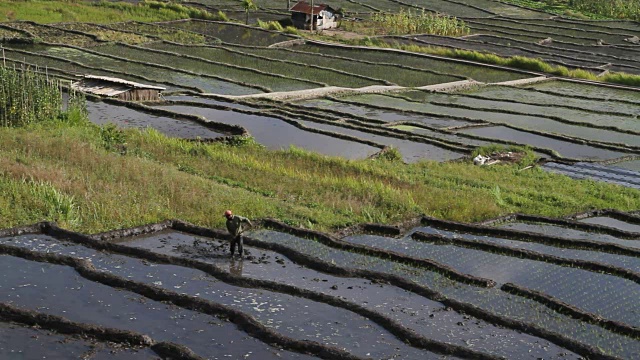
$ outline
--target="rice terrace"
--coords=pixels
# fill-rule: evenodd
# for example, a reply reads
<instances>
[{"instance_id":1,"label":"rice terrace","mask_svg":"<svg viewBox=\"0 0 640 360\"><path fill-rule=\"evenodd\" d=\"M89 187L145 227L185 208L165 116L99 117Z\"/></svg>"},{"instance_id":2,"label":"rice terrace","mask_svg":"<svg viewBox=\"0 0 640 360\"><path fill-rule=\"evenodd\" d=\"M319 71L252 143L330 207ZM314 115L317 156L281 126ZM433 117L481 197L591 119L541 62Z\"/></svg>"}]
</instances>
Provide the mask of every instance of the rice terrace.
<instances>
[{"instance_id":1,"label":"rice terrace","mask_svg":"<svg viewBox=\"0 0 640 360\"><path fill-rule=\"evenodd\" d=\"M634 0L369 0L284 1L262 0L102 1L80 0L0 0L0 359L640 359L640 1Z\"/></svg>"}]
</instances>

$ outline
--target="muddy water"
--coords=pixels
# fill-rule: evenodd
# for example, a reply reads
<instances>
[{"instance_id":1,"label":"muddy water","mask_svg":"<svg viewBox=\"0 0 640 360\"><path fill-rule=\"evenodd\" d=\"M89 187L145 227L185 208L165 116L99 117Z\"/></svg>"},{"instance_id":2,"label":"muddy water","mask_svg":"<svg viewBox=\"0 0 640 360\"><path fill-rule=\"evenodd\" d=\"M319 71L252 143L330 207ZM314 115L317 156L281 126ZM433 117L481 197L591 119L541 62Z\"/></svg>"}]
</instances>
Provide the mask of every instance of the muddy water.
<instances>
[{"instance_id":1,"label":"muddy water","mask_svg":"<svg viewBox=\"0 0 640 360\"><path fill-rule=\"evenodd\" d=\"M640 233L640 224L634 223L636 224L623 221L609 217L590 217L592 218L587 218L579 221L586 223L602 225L615 228L621 230L631 232Z\"/></svg>"},{"instance_id":2,"label":"muddy water","mask_svg":"<svg viewBox=\"0 0 640 360\"><path fill-rule=\"evenodd\" d=\"M582 231L556 225L540 223L511 222L499 226L504 228L538 233L551 236L555 236L563 238L574 239L589 240L617 244L630 247L640 248L640 240L628 240L617 238L611 235Z\"/></svg>"},{"instance_id":3,"label":"muddy water","mask_svg":"<svg viewBox=\"0 0 640 360\"><path fill-rule=\"evenodd\" d=\"M118 255L107 255L79 246L65 246L59 242L41 237L28 236L13 238L11 244L19 244L38 251L50 251L90 259L98 269L110 272L130 279L160 286L176 292L192 295L230 306L253 316L265 325L284 335L303 340L312 340L342 348L359 356L376 358L431 359L439 358L436 354L409 347L382 328L369 320L349 311L297 297L263 290L243 288L222 283L200 271L177 266L149 264L143 261ZM193 344L192 349L203 356L203 351L197 351ZM243 345L238 344L239 348L247 350ZM235 330L235 337L242 336Z\"/></svg>"},{"instance_id":4,"label":"muddy water","mask_svg":"<svg viewBox=\"0 0 640 360\"><path fill-rule=\"evenodd\" d=\"M300 266L278 253L248 247L250 254L248 258L240 263L229 258L226 242L211 239L195 244L193 236L176 232L167 232L144 238L145 248L153 249L158 251L176 256L192 257L207 262L215 263L224 268L246 277L268 280L274 279L291 285L340 297L375 311L381 312L407 327L416 331L426 337L453 344L471 347L479 351L510 357L527 358L522 354L528 354L532 357L549 357L564 350L541 339L500 328L475 318L454 312L440 304L399 288L386 284L377 284L365 279L337 277ZM169 243L174 245L160 247Z\"/></svg>"},{"instance_id":5,"label":"muddy water","mask_svg":"<svg viewBox=\"0 0 640 360\"><path fill-rule=\"evenodd\" d=\"M408 121L419 123L434 127L440 128L469 125L471 123L465 121L443 118L430 117L426 115L413 114L400 111L377 109L369 108L365 106L360 106L322 99L315 99L298 102L297 105L308 107L316 108L320 111L324 108L336 110L343 112L346 114L351 114L367 118L389 122Z\"/></svg>"},{"instance_id":6,"label":"muddy water","mask_svg":"<svg viewBox=\"0 0 640 360\"><path fill-rule=\"evenodd\" d=\"M153 115L127 108L128 107L112 105L102 102L95 102L87 101L87 107L90 121L97 124L101 125L113 123L120 127L129 128L129 127L140 128L144 128L151 127L169 136L184 138L214 138L226 135L215 131L204 126L194 122Z\"/></svg>"},{"instance_id":7,"label":"muddy water","mask_svg":"<svg viewBox=\"0 0 640 360\"><path fill-rule=\"evenodd\" d=\"M640 146L640 136L612 131L567 124L552 120L538 117L534 114L528 115L517 115L493 111L486 111L471 109L467 109L406 101L402 99L381 95L360 95L356 96L345 97L345 100L359 102L365 105L370 104L392 108L419 111L427 113L441 114L466 117L496 124L509 124L520 128L567 135L588 140L627 144Z\"/></svg>"},{"instance_id":8,"label":"muddy water","mask_svg":"<svg viewBox=\"0 0 640 360\"><path fill-rule=\"evenodd\" d=\"M517 239L506 239L455 232L437 229L429 227L419 227L412 230L409 234L415 231L420 231L429 234L438 234L446 237L459 238L467 240L489 242L498 245L506 246L512 248L530 250L545 254L571 259L579 259L598 262L628 269L633 271L640 272L640 258L606 253L595 251L571 249L551 246L533 242L518 241ZM366 237L368 235L358 235Z\"/></svg>"},{"instance_id":9,"label":"muddy water","mask_svg":"<svg viewBox=\"0 0 640 360\"><path fill-rule=\"evenodd\" d=\"M392 146L400 151L403 157L403 161L410 163L426 160L442 161L446 161L463 157L465 154L452 151L442 148L433 145L395 138L372 134L362 131L350 129L338 126L308 121L299 121L303 124L309 127L348 135L363 139L370 140L383 145Z\"/></svg>"},{"instance_id":10,"label":"muddy water","mask_svg":"<svg viewBox=\"0 0 640 360\"><path fill-rule=\"evenodd\" d=\"M230 111L182 106L161 106L161 108L181 113L201 115L212 121L239 125L247 129L254 138L261 144L271 149L286 149L291 145L312 151L316 151L325 155L340 156L350 159L362 159L379 151L380 149L367 145L335 138L302 130L279 119L266 116L251 115Z\"/></svg>"},{"instance_id":11,"label":"muddy water","mask_svg":"<svg viewBox=\"0 0 640 360\"><path fill-rule=\"evenodd\" d=\"M119 359L160 359L150 348L132 349L114 344L97 342L73 336L59 334L49 331L30 327L26 327L19 324L0 322L0 358L9 360L16 359L89 359L93 360L108 359L112 360Z\"/></svg>"},{"instance_id":12,"label":"muddy water","mask_svg":"<svg viewBox=\"0 0 640 360\"><path fill-rule=\"evenodd\" d=\"M534 301L522 297L512 296L503 292L496 288L484 289L458 283L447 279L432 272L373 257L337 250L323 245L317 242L278 232L265 230L260 230L250 234L250 236L261 240L280 244L325 261L348 268L367 269L397 275L440 292L446 296L473 304L484 310L512 319L519 320L556 332L590 345L599 347L611 353L624 358L636 355L640 350L640 342L621 335L617 335L599 327L566 317Z\"/></svg>"},{"instance_id":13,"label":"muddy water","mask_svg":"<svg viewBox=\"0 0 640 360\"><path fill-rule=\"evenodd\" d=\"M537 147L555 150L560 154L565 157L577 159L583 159L602 160L619 158L627 154L619 152L559 140L522 131L515 130L504 126L495 126L491 127L473 128L461 130L460 132L472 134L488 138L506 140Z\"/></svg>"},{"instance_id":14,"label":"muddy water","mask_svg":"<svg viewBox=\"0 0 640 360\"><path fill-rule=\"evenodd\" d=\"M73 321L95 324L134 331L149 335L156 341L171 341L187 346L201 356L210 357L226 357L241 358L252 354L258 358L308 358L298 354L281 352L255 339L236 329L235 325L214 317L153 301L131 292L118 290L82 278L70 267L33 262L3 255L0 262L2 273L0 277L0 285L4 290L0 294L0 300L20 307L65 317ZM116 264L119 259L107 266L122 268L125 263ZM45 251L46 246L42 246L41 250ZM134 272L134 269L122 271Z\"/></svg>"}]
</instances>

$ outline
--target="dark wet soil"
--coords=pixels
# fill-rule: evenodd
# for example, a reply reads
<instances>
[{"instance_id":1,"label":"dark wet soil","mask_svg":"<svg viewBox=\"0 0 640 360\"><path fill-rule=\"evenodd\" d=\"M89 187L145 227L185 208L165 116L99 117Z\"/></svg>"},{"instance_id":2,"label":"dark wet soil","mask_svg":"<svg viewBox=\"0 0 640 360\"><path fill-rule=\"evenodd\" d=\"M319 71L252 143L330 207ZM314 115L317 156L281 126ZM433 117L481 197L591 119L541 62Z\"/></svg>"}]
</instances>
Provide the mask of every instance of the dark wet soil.
<instances>
[{"instance_id":1,"label":"dark wet soil","mask_svg":"<svg viewBox=\"0 0 640 360\"><path fill-rule=\"evenodd\" d=\"M507 318L520 320L558 333L586 344L596 345L623 358L640 351L640 343L627 337L609 332L595 325L584 324L584 322L566 317L534 301L521 297L509 295L496 288L486 288L480 289L466 285L461 285L432 272L377 258L338 250L326 246L314 241L279 232L266 230L261 230L249 234L254 238L282 245L319 259L347 268L364 269L397 275L433 289L453 299L469 303L491 312Z\"/></svg>"},{"instance_id":2,"label":"dark wet soil","mask_svg":"<svg viewBox=\"0 0 640 360\"><path fill-rule=\"evenodd\" d=\"M279 350L274 349L236 329L235 325L212 316L206 315L150 300L137 294L116 289L82 278L70 267L33 262L8 256L2 256L0 286L4 290L0 292L1 301L8 302L20 307L46 313L65 317L73 321L96 324L109 327L135 331L151 336L156 341L172 341L189 347L199 355L212 358L228 356L241 358L251 353L260 358L277 358L283 356ZM292 353L285 358L300 358L298 354ZM122 269L123 264L113 266Z\"/></svg>"},{"instance_id":3,"label":"dark wet soil","mask_svg":"<svg viewBox=\"0 0 640 360\"><path fill-rule=\"evenodd\" d=\"M445 342L470 347L480 351L511 357L528 353L532 358L553 356L566 351L540 339L509 330L500 328L475 318L452 311L441 304L402 289L386 284L373 283L364 279L338 277L306 268L292 262L287 258L276 252L247 247L249 253L244 260L230 260L227 242L203 238L169 230L138 238L129 244L166 254L192 258L216 264L234 274L257 279L274 280L299 287L336 296L389 316L403 325L428 337Z\"/></svg>"},{"instance_id":4,"label":"dark wet soil","mask_svg":"<svg viewBox=\"0 0 640 360\"><path fill-rule=\"evenodd\" d=\"M300 339L307 339L342 348L359 356L378 358L398 358L407 359L438 358L438 355L407 346L378 325L365 318L349 311L294 296L257 289L249 289L235 286L220 282L200 271L177 266L149 264L143 261L118 255L107 255L79 246L66 246L58 242L26 237L17 242L40 251L48 250L78 257L89 258L98 269L108 271L132 280L140 281L162 287L172 291L192 295L230 306L253 316L265 325L287 336ZM199 336L193 335L196 339L184 339L172 340L188 346L201 355L205 355L196 342ZM227 330L229 341L243 337L258 342L238 331L232 332ZM141 313L135 317L141 322L150 321ZM228 266L236 268L243 268L239 261ZM198 320L198 314L186 317L191 321ZM249 346L237 346L245 351L252 351ZM202 336L207 336L207 328L202 328ZM227 338L219 340L223 345L228 343ZM155 338L159 335L145 332ZM171 243L166 244L167 250L171 248ZM174 326L189 326L181 323ZM164 244L156 242L156 247ZM259 358L266 358L266 354Z\"/></svg>"},{"instance_id":5,"label":"dark wet soil","mask_svg":"<svg viewBox=\"0 0 640 360\"><path fill-rule=\"evenodd\" d=\"M144 359L161 359L150 348L132 349L113 343L103 343L68 335L64 335L53 332L32 327L26 327L19 324L0 322L0 358L8 360L37 359L77 359L96 360L107 359L111 360Z\"/></svg>"}]
</instances>

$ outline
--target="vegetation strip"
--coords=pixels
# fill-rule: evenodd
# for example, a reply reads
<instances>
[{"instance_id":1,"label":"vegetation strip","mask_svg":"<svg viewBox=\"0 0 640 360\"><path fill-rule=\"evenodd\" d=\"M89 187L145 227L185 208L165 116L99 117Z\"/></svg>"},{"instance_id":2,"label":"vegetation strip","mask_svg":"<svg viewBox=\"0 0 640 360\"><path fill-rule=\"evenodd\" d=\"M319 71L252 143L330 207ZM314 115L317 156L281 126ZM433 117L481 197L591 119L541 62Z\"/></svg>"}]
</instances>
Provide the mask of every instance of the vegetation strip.
<instances>
[{"instance_id":1,"label":"vegetation strip","mask_svg":"<svg viewBox=\"0 0 640 360\"><path fill-rule=\"evenodd\" d=\"M627 256L640 257L640 249L617 244L588 240L584 240L572 239L546 235L530 232L499 228L490 227L447 221L425 216L422 220L423 224L441 229L457 231L480 235L485 235L514 240L540 243L553 246L587 250L591 250Z\"/></svg>"},{"instance_id":2,"label":"vegetation strip","mask_svg":"<svg viewBox=\"0 0 640 360\"><path fill-rule=\"evenodd\" d=\"M419 241L431 243L438 245L450 245L504 255L549 263L566 267L572 267L597 273L601 273L621 277L640 284L640 273L624 268L602 263L577 259L569 259L547 254L536 252L531 250L514 248L485 241L479 240L467 240L459 238L453 238L435 234L429 234L421 232L417 232L411 235L412 239Z\"/></svg>"},{"instance_id":3,"label":"vegetation strip","mask_svg":"<svg viewBox=\"0 0 640 360\"><path fill-rule=\"evenodd\" d=\"M284 336L263 325L249 315L228 306L199 298L181 294L158 287L135 281L101 271L96 270L88 260L74 258L69 256L47 253L39 253L23 248L0 244L0 253L23 258L28 260L69 266L75 269L83 278L112 287L124 289L156 301L168 302L182 308L214 316L222 316L228 319L244 332L268 344L276 344L283 348L302 353L310 353L324 359L336 359L355 360L360 358L333 347L326 346L313 341L303 340L295 340ZM90 239L80 235L60 229L51 224L45 224L45 233L54 233L60 236Z\"/></svg>"},{"instance_id":4,"label":"vegetation strip","mask_svg":"<svg viewBox=\"0 0 640 360\"><path fill-rule=\"evenodd\" d=\"M138 347L149 347L157 354L164 359L195 360L204 360L204 358L199 356L185 346L170 342L156 342L148 336L131 331L105 327L98 325L74 322L63 317L41 313L32 310L22 309L6 303L0 303L0 319L56 332L61 334L76 335L102 341L115 342L115 343ZM44 258L36 261L48 262Z\"/></svg>"},{"instance_id":5,"label":"vegetation strip","mask_svg":"<svg viewBox=\"0 0 640 360\"><path fill-rule=\"evenodd\" d=\"M618 321L603 318L599 315L587 312L572 305L561 301L551 296L541 292L523 287L512 283L507 283L501 286L501 290L519 296L528 298L536 301L566 316L600 326L610 331L627 336L635 338L640 338L640 328L635 327Z\"/></svg>"},{"instance_id":6,"label":"vegetation strip","mask_svg":"<svg viewBox=\"0 0 640 360\"><path fill-rule=\"evenodd\" d=\"M169 228L186 228L192 230L192 225L176 221L167 221L162 223L98 234L89 237L60 229L50 225L44 225L45 232L55 232L55 236L98 250L110 252L163 264L176 265L200 270L226 283L247 288L258 288L308 299L344 309L358 314L371 320L403 341L407 342L412 346L435 352L473 359L495 360L501 358L495 356L482 353L463 347L432 340L424 337L414 331L403 326L385 315L337 297L276 282L232 275L213 264L186 258L160 254L147 250L108 242L114 239L152 233ZM227 238L228 234L222 231L208 230L206 236L213 238Z\"/></svg>"},{"instance_id":7,"label":"vegetation strip","mask_svg":"<svg viewBox=\"0 0 640 360\"><path fill-rule=\"evenodd\" d=\"M451 267L431 260L412 257L400 253L357 244L353 244L333 238L327 234L316 231L293 227L274 219L264 219L263 226L280 231L303 237L312 239L332 248L350 251L384 259L388 259L397 262L404 263L438 272L451 279L461 282L478 286L490 288L496 285L494 281L459 272Z\"/></svg>"}]
</instances>

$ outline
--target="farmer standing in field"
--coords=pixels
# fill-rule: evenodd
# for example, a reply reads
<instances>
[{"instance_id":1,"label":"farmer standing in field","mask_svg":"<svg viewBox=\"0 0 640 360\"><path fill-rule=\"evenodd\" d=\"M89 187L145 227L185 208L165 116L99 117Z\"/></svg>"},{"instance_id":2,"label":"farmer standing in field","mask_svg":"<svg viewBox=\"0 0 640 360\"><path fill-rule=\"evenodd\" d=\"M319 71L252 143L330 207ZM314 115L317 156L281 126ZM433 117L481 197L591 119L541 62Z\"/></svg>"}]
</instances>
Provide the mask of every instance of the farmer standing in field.
<instances>
[{"instance_id":1,"label":"farmer standing in field","mask_svg":"<svg viewBox=\"0 0 640 360\"><path fill-rule=\"evenodd\" d=\"M228 230L232 237L230 248L231 256L234 256L236 244L238 244L239 253L242 258L243 254L243 245L242 232L244 231L243 226L245 223L252 227L251 221L247 218L233 214L231 210L226 210L224 214L227 220L226 222L226 226Z\"/></svg>"}]
</instances>

